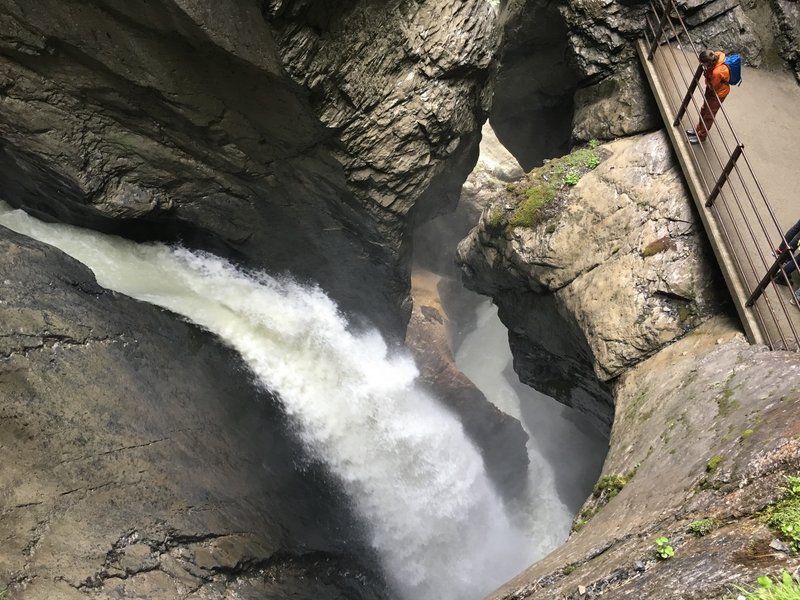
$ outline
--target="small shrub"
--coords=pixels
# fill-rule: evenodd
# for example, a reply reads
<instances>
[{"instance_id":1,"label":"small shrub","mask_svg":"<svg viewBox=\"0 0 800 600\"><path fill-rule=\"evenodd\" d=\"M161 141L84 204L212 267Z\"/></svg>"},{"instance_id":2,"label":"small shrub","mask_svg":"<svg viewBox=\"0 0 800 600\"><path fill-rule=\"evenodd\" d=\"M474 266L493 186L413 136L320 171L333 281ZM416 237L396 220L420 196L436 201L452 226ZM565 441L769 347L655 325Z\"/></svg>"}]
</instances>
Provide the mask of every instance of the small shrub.
<instances>
[{"instance_id":1,"label":"small shrub","mask_svg":"<svg viewBox=\"0 0 800 600\"><path fill-rule=\"evenodd\" d=\"M668 559L674 556L674 551L673 547L669 543L669 538L662 536L655 540L655 552L657 556L661 559Z\"/></svg>"},{"instance_id":2,"label":"small shrub","mask_svg":"<svg viewBox=\"0 0 800 600\"><path fill-rule=\"evenodd\" d=\"M758 588L752 590L748 590L740 587L736 588L740 594L736 599L749 600L800 600L800 586L792 577L788 572L783 570L780 581L774 581L769 576L762 576L757 579L758 584Z\"/></svg>"},{"instance_id":3,"label":"small shrub","mask_svg":"<svg viewBox=\"0 0 800 600\"><path fill-rule=\"evenodd\" d=\"M786 480L787 485L782 499L766 510L767 523L770 527L780 532L784 539L788 542L793 551L800 552L800 477L794 477L788 476Z\"/></svg>"},{"instance_id":4,"label":"small shrub","mask_svg":"<svg viewBox=\"0 0 800 600\"><path fill-rule=\"evenodd\" d=\"M714 473L717 469L720 463L723 459L722 455L716 454L709 460L706 466L706 472L710 473Z\"/></svg>"},{"instance_id":5,"label":"small shrub","mask_svg":"<svg viewBox=\"0 0 800 600\"><path fill-rule=\"evenodd\" d=\"M606 475L600 478L594 487L593 494L596 497L600 497L604 495L609 498L614 497L619 494L619 493L628 482L628 478L624 475L618 474Z\"/></svg>"},{"instance_id":6,"label":"small shrub","mask_svg":"<svg viewBox=\"0 0 800 600\"><path fill-rule=\"evenodd\" d=\"M715 529L717 525L715 520L710 518L696 520L689 524L687 530L691 533L699 537L703 536Z\"/></svg>"},{"instance_id":7,"label":"small shrub","mask_svg":"<svg viewBox=\"0 0 800 600\"><path fill-rule=\"evenodd\" d=\"M578 183L580 179L580 175L574 172L570 172L565 176L564 181L566 185L574 186Z\"/></svg>"}]
</instances>

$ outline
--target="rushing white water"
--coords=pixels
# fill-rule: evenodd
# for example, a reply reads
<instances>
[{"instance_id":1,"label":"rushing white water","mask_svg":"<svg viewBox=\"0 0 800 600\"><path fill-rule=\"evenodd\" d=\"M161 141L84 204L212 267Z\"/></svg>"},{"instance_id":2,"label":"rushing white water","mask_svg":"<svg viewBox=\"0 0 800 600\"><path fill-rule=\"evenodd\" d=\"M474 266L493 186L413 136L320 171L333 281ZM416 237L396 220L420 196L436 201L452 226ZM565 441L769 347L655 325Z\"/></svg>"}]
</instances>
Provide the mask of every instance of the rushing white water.
<instances>
[{"instance_id":1,"label":"rushing white water","mask_svg":"<svg viewBox=\"0 0 800 600\"><path fill-rule=\"evenodd\" d=\"M372 542L382 560L391 584L405 600L438 600L480 598L531 562L531 542L513 528L486 476L479 453L466 437L458 421L416 387L416 368L407 356L391 356L378 333L353 335L332 301L322 291L258 273L243 273L219 258L157 244L138 244L74 227L42 223L0 202L0 224L55 246L92 268L100 285L169 309L210 330L239 352L265 388L276 392L297 424L306 444L342 481L371 531Z\"/></svg>"},{"instance_id":2,"label":"rushing white water","mask_svg":"<svg viewBox=\"0 0 800 600\"><path fill-rule=\"evenodd\" d=\"M564 541L569 533L573 517L591 489L600 472L607 449L607 441L588 425L588 420L568 408L522 384L516 379L509 381L508 372L513 359L508 341L508 332L497 317L497 308L487 299L478 306L476 328L465 337L456 355L456 364L484 394L502 411L520 420L529 437L527 445L529 461L528 485L514 514L519 525L536 543L533 553L534 560L538 560Z\"/></svg>"}]
</instances>

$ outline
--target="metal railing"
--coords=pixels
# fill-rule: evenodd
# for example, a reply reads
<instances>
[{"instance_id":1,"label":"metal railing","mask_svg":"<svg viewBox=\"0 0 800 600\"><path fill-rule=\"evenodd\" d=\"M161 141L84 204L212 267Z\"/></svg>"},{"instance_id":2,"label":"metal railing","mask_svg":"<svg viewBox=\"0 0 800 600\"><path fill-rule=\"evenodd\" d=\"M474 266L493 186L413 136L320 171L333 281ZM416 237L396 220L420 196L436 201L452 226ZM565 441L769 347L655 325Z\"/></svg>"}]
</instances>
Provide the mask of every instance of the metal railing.
<instances>
[{"instance_id":1,"label":"metal railing","mask_svg":"<svg viewBox=\"0 0 800 600\"><path fill-rule=\"evenodd\" d=\"M724 244L730 255L743 288L749 296L738 300L751 312L769 348L800 350L800 305L792 292L791 280L780 267L788 261L799 267L781 227L745 152L745 146L738 137L722 103L704 143L690 145L681 126L696 127L703 106L709 104L698 88L705 71L698 61L698 51L674 0L651 0L644 37L647 45L647 61L658 63L655 68L675 118L670 126L682 129L673 139L683 139L689 152L705 194L705 207L713 215ZM776 276L786 285L778 287L775 283Z\"/></svg>"}]
</instances>

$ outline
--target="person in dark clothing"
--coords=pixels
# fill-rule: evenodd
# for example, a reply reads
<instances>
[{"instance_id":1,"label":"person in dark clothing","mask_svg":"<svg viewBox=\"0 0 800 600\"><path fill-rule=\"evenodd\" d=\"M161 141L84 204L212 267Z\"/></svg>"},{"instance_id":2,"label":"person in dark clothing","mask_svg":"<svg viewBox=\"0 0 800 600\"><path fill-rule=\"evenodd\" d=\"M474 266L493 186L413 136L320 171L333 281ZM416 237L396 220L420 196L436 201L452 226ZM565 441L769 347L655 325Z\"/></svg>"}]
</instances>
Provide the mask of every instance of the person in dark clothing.
<instances>
[{"instance_id":1,"label":"person in dark clothing","mask_svg":"<svg viewBox=\"0 0 800 600\"><path fill-rule=\"evenodd\" d=\"M775 252L776 257L786 250L788 241L788 248L795 252L800 244L800 219L784 234L784 239L776 249ZM796 256L793 260L791 257L785 261L776 275L772 280L779 285L789 285L789 277L798 267L797 262L798 258Z\"/></svg>"}]
</instances>

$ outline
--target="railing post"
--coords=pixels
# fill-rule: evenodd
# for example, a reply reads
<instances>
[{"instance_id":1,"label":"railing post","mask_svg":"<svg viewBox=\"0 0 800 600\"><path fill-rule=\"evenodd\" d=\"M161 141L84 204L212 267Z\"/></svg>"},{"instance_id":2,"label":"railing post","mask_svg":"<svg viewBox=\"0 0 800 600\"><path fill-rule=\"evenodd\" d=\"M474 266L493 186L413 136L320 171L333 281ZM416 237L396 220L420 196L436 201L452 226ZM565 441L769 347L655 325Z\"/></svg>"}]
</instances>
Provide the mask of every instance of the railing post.
<instances>
[{"instance_id":1,"label":"railing post","mask_svg":"<svg viewBox=\"0 0 800 600\"><path fill-rule=\"evenodd\" d=\"M748 299L745 304L746 308L751 308L775 276L784 263L792 256L793 250L787 247L786 249L779 254L773 264L759 283Z\"/></svg>"},{"instance_id":2,"label":"railing post","mask_svg":"<svg viewBox=\"0 0 800 600\"><path fill-rule=\"evenodd\" d=\"M706 208L710 208L719 194L730 173L733 169L744 148L744 145L740 143L733 151L727 163L710 194L705 204Z\"/></svg>"},{"instance_id":3,"label":"railing post","mask_svg":"<svg viewBox=\"0 0 800 600\"><path fill-rule=\"evenodd\" d=\"M676 115L673 126L678 126L686 110L694 92L698 85L700 78L704 71L703 67L700 63L696 70L687 92Z\"/></svg>"},{"instance_id":4,"label":"railing post","mask_svg":"<svg viewBox=\"0 0 800 600\"><path fill-rule=\"evenodd\" d=\"M653 61L654 54L660 40L662 33L667 22L671 11L671 0L669 2L665 3L663 15L662 15L652 43L651 44L647 57L647 61Z\"/></svg>"}]
</instances>

